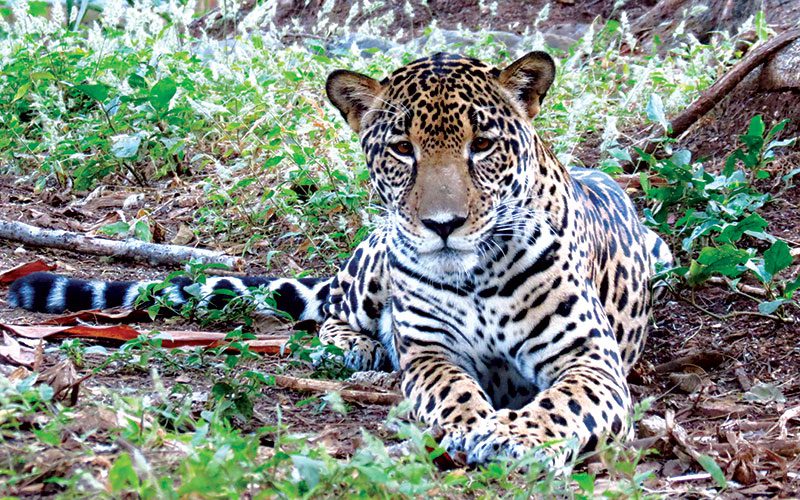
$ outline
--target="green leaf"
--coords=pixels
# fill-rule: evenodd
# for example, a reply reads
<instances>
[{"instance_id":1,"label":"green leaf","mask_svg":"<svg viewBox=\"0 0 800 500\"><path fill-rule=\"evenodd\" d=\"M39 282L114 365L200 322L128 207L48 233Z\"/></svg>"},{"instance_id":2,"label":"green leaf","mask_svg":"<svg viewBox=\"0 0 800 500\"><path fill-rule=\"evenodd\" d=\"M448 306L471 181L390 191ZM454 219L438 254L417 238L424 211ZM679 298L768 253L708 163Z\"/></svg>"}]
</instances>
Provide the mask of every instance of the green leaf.
<instances>
[{"instance_id":1,"label":"green leaf","mask_svg":"<svg viewBox=\"0 0 800 500\"><path fill-rule=\"evenodd\" d=\"M15 102L22 98L27 94L31 87L31 83L23 83L17 90L11 102Z\"/></svg>"},{"instance_id":2,"label":"green leaf","mask_svg":"<svg viewBox=\"0 0 800 500\"><path fill-rule=\"evenodd\" d=\"M594 474L587 473L576 473L572 474L572 479L577 483L579 487L586 495L590 497L594 495L594 488L596 477Z\"/></svg>"},{"instance_id":3,"label":"green leaf","mask_svg":"<svg viewBox=\"0 0 800 500\"><path fill-rule=\"evenodd\" d=\"M41 17L48 17L49 15L50 3L45 1L29 1L27 5L28 5L29 13L34 16Z\"/></svg>"},{"instance_id":4,"label":"green leaf","mask_svg":"<svg viewBox=\"0 0 800 500\"><path fill-rule=\"evenodd\" d=\"M139 75L134 73L129 76L127 81L130 86L135 89L143 88L147 88L147 82L143 77Z\"/></svg>"},{"instance_id":5,"label":"green leaf","mask_svg":"<svg viewBox=\"0 0 800 500\"><path fill-rule=\"evenodd\" d=\"M789 184L789 181L794 177L800 174L800 167L792 169L789 173L788 173L781 178L784 183Z\"/></svg>"},{"instance_id":6,"label":"green leaf","mask_svg":"<svg viewBox=\"0 0 800 500\"><path fill-rule=\"evenodd\" d=\"M773 276L784 269L788 268L792 264L793 260L788 244L782 240L776 240L769 249L764 252L764 262L766 271Z\"/></svg>"},{"instance_id":7,"label":"green leaf","mask_svg":"<svg viewBox=\"0 0 800 500\"><path fill-rule=\"evenodd\" d=\"M57 446L61 445L61 438L59 433L54 431L49 431L45 429L37 430L39 429L34 429L33 432L36 437L43 443L52 446Z\"/></svg>"},{"instance_id":8,"label":"green leaf","mask_svg":"<svg viewBox=\"0 0 800 500\"><path fill-rule=\"evenodd\" d=\"M197 299L202 299L204 295L203 288L202 284L198 283L194 283L185 287L184 287L183 291L193 297Z\"/></svg>"},{"instance_id":9,"label":"green leaf","mask_svg":"<svg viewBox=\"0 0 800 500\"><path fill-rule=\"evenodd\" d=\"M749 254L747 251L738 249L732 245L724 245L717 248L709 247L705 247L701 252L697 260L701 264L705 265L710 272L716 272L730 276L738 274L737 266L743 263L749 259Z\"/></svg>"},{"instance_id":10,"label":"green leaf","mask_svg":"<svg viewBox=\"0 0 800 500\"><path fill-rule=\"evenodd\" d=\"M152 234L148 223L145 219L140 219L135 223L134 228L134 236L138 239L148 243L152 242Z\"/></svg>"},{"instance_id":11,"label":"green leaf","mask_svg":"<svg viewBox=\"0 0 800 500\"><path fill-rule=\"evenodd\" d=\"M759 9L755 14L753 23L757 36L760 41L766 41L769 37L769 26L766 19L765 12L763 9Z\"/></svg>"},{"instance_id":12,"label":"green leaf","mask_svg":"<svg viewBox=\"0 0 800 500\"><path fill-rule=\"evenodd\" d=\"M271 157L264 162L263 169L269 169L277 165L282 161L284 157L281 155L277 155L272 157Z\"/></svg>"},{"instance_id":13,"label":"green leaf","mask_svg":"<svg viewBox=\"0 0 800 500\"><path fill-rule=\"evenodd\" d=\"M782 305L789 301L786 299L777 299L777 300L759 303L758 308L759 312L763 314L769 315L773 313Z\"/></svg>"},{"instance_id":14,"label":"green leaf","mask_svg":"<svg viewBox=\"0 0 800 500\"><path fill-rule=\"evenodd\" d=\"M739 267L750 259L750 255L747 251L738 249L729 243L717 248L713 247L704 247L697 259L692 261L690 265L688 279L690 284L695 285L701 283L714 274L720 274L730 277L735 277L742 273Z\"/></svg>"},{"instance_id":15,"label":"green leaf","mask_svg":"<svg viewBox=\"0 0 800 500\"><path fill-rule=\"evenodd\" d=\"M305 482L309 490L313 489L319 482L322 470L324 470L325 466L324 462L300 455L292 455L291 458L295 468L301 477Z\"/></svg>"},{"instance_id":16,"label":"green leaf","mask_svg":"<svg viewBox=\"0 0 800 500\"><path fill-rule=\"evenodd\" d=\"M171 100L174 96L177 89L176 83L170 78L164 78L156 83L151 89L148 100L155 109L159 111L163 111L167 109Z\"/></svg>"},{"instance_id":17,"label":"green leaf","mask_svg":"<svg viewBox=\"0 0 800 500\"><path fill-rule=\"evenodd\" d=\"M632 159L627 149L619 148L611 148L607 151L612 157L617 159L617 160L629 162L633 160Z\"/></svg>"},{"instance_id":18,"label":"green leaf","mask_svg":"<svg viewBox=\"0 0 800 500\"><path fill-rule=\"evenodd\" d=\"M765 125L763 119L760 115L756 115L751 118L747 133L747 136L756 137L762 138L765 130Z\"/></svg>"},{"instance_id":19,"label":"green leaf","mask_svg":"<svg viewBox=\"0 0 800 500\"><path fill-rule=\"evenodd\" d=\"M93 99L100 102L104 102L108 96L109 90L107 86L103 84L85 84L81 85L76 85L75 88Z\"/></svg>"},{"instance_id":20,"label":"green leaf","mask_svg":"<svg viewBox=\"0 0 800 500\"><path fill-rule=\"evenodd\" d=\"M135 157L138 152L141 142L141 137L137 134L122 134L112 137L113 142L111 147L111 151L114 156L122 159Z\"/></svg>"},{"instance_id":21,"label":"green leaf","mask_svg":"<svg viewBox=\"0 0 800 500\"><path fill-rule=\"evenodd\" d=\"M132 463L131 456L127 453L122 453L115 461L108 473L108 480L113 492L121 492L129 489L138 487L139 480Z\"/></svg>"},{"instance_id":22,"label":"green leaf","mask_svg":"<svg viewBox=\"0 0 800 500\"><path fill-rule=\"evenodd\" d=\"M680 167L684 167L690 165L691 161L691 152L688 150L682 149L684 150L679 150L675 152L671 158L671 160L676 166Z\"/></svg>"},{"instance_id":23,"label":"green leaf","mask_svg":"<svg viewBox=\"0 0 800 500\"><path fill-rule=\"evenodd\" d=\"M796 290L800 289L800 277L797 277L796 279L786 284L784 292L784 296L787 298L791 298Z\"/></svg>"},{"instance_id":24,"label":"green leaf","mask_svg":"<svg viewBox=\"0 0 800 500\"><path fill-rule=\"evenodd\" d=\"M769 225L758 213L754 213L743 219L734 223L730 223L723 225L721 233L715 237L716 241L724 243L730 243L738 241L747 231L760 232Z\"/></svg>"},{"instance_id":25,"label":"green leaf","mask_svg":"<svg viewBox=\"0 0 800 500\"><path fill-rule=\"evenodd\" d=\"M35 80L54 80L55 78L53 74L51 72L47 71L37 71L39 72L34 72L30 74L30 78L32 81Z\"/></svg>"},{"instance_id":26,"label":"green leaf","mask_svg":"<svg viewBox=\"0 0 800 500\"><path fill-rule=\"evenodd\" d=\"M46 402L51 401L54 395L54 389L50 385L46 384L39 385L39 396L40 400Z\"/></svg>"},{"instance_id":27,"label":"green leaf","mask_svg":"<svg viewBox=\"0 0 800 500\"><path fill-rule=\"evenodd\" d=\"M750 259L745 265L747 269L751 270L762 283L767 284L771 282L773 278L772 274L767 271L764 264L763 259Z\"/></svg>"},{"instance_id":28,"label":"green leaf","mask_svg":"<svg viewBox=\"0 0 800 500\"><path fill-rule=\"evenodd\" d=\"M697 457L698 463L710 474L720 488L727 488L727 481L723 472L719 466L714 460L714 459L707 455L702 454Z\"/></svg>"},{"instance_id":29,"label":"green leaf","mask_svg":"<svg viewBox=\"0 0 800 500\"><path fill-rule=\"evenodd\" d=\"M782 120L773 126L768 133L766 139L768 141L770 141L781 132L783 131L790 121L788 118ZM793 141L790 138L789 141Z\"/></svg>"},{"instance_id":30,"label":"green leaf","mask_svg":"<svg viewBox=\"0 0 800 500\"><path fill-rule=\"evenodd\" d=\"M343 415L347 415L348 411L347 407L343 400L341 396L338 392L333 391L325 395L322 399L327 402L332 410Z\"/></svg>"},{"instance_id":31,"label":"green leaf","mask_svg":"<svg viewBox=\"0 0 800 500\"><path fill-rule=\"evenodd\" d=\"M103 226L97 230L100 232L112 236L123 235L127 235L130 230L130 227L128 223L121 221L119 221L114 223Z\"/></svg>"},{"instance_id":32,"label":"green leaf","mask_svg":"<svg viewBox=\"0 0 800 500\"><path fill-rule=\"evenodd\" d=\"M786 403L786 397L778 386L774 384L761 382L756 384L747 392L743 396L744 401L755 401L765 403L775 402L780 403Z\"/></svg>"},{"instance_id":33,"label":"green leaf","mask_svg":"<svg viewBox=\"0 0 800 500\"><path fill-rule=\"evenodd\" d=\"M652 93L646 107L646 114L650 120L660 124L664 128L665 132L669 130L670 126L665 114L661 97L658 94Z\"/></svg>"}]
</instances>

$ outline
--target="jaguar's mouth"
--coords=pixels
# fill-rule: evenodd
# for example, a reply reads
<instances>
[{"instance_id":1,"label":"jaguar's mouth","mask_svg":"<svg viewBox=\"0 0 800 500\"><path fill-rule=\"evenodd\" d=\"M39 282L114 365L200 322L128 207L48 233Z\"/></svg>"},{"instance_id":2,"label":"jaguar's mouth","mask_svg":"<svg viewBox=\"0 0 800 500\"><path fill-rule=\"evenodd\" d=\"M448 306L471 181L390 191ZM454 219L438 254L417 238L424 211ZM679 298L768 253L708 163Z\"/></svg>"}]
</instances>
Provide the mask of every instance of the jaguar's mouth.
<instances>
[{"instance_id":1,"label":"jaguar's mouth","mask_svg":"<svg viewBox=\"0 0 800 500\"><path fill-rule=\"evenodd\" d=\"M468 273L474 269L478 263L478 258L476 253L471 251L459 250L446 245L437 250L418 254L419 263L430 273L434 275L458 275Z\"/></svg>"}]
</instances>

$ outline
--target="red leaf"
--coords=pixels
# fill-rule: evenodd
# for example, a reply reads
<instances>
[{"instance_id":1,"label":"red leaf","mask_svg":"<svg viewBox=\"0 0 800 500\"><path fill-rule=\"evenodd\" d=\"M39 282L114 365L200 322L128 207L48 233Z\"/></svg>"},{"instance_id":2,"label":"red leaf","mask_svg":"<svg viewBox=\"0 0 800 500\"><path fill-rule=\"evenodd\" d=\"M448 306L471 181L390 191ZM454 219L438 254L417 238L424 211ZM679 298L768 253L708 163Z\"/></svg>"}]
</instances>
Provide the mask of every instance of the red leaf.
<instances>
[{"instance_id":1,"label":"red leaf","mask_svg":"<svg viewBox=\"0 0 800 500\"><path fill-rule=\"evenodd\" d=\"M122 343L136 338L140 335L150 333L145 330L139 330L127 325L97 326L82 325L64 326L37 325L31 326L0 324L0 329L22 337L39 339L73 337L97 339ZM162 346L166 348L187 347L198 346L212 348L225 344L226 334L219 332L185 331L181 330L171 331L159 331ZM289 335L263 335L253 340L241 341L249 346L252 351L267 354L286 354L290 351L282 347L289 339Z\"/></svg>"},{"instance_id":2,"label":"red leaf","mask_svg":"<svg viewBox=\"0 0 800 500\"><path fill-rule=\"evenodd\" d=\"M53 264L49 264L41 259L19 265L0 273L0 284L9 284L20 278L36 272L45 271L52 271L57 267Z\"/></svg>"},{"instance_id":3,"label":"red leaf","mask_svg":"<svg viewBox=\"0 0 800 500\"><path fill-rule=\"evenodd\" d=\"M445 452L433 459L433 463L440 469L438 470L446 471L456 469L460 467L451 456L446 452ZM433 451L433 447L426 446L426 450L429 453Z\"/></svg>"}]
</instances>

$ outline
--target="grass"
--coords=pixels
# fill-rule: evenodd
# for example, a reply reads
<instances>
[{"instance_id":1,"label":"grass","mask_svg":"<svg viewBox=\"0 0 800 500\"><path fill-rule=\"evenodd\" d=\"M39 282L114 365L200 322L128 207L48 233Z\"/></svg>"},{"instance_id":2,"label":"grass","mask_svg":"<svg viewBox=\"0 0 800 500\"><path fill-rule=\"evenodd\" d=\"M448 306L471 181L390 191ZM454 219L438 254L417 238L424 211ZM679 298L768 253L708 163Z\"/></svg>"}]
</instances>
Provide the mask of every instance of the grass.
<instances>
[{"instance_id":1,"label":"grass","mask_svg":"<svg viewBox=\"0 0 800 500\"><path fill-rule=\"evenodd\" d=\"M254 33L226 43L186 35L191 9L171 1L155 9L113 3L95 24L74 30L55 6L49 20L34 2L14 5L14 22L0 21L0 170L41 193L67 191L82 198L100 185L114 184L161 190L173 182L197 191L202 199L189 229L207 245L253 250L268 267L277 252L301 249L302 263L317 273L330 272L367 234L379 213L356 139L323 96L324 81L330 70L348 68L378 77L411 60L441 50L464 53L501 65L517 56L487 35L471 46L444 46L435 35L421 51L329 56L317 41L287 48L277 41L281 34ZM564 495L568 497L648 497L647 474L636 471L643 454L626 455L613 446L606 461L612 479L601 487L591 472L557 474L531 459L490 465L477 471L441 471L434 462L441 450L396 408L388 418L389 436L362 433L361 446L344 459L282 422L280 407L272 420L258 417L262 394L288 362L265 368L252 353L166 351L155 337L141 337L112 352L71 341L47 349L47 360L65 359L107 381L117 376L137 378L138 385L127 390L100 383L91 385L91 395L70 408L34 373L0 380L0 478L7 492L20 495L42 482L63 497L138 495L143 498L212 497L441 497L470 496L480 498ZM759 189L776 151L791 144L756 118L742 125L741 145L720 170L663 140L659 156L644 156L642 204L647 222L672 239L682 265L663 273L674 287L695 287L714 275L732 280L750 279L765 290L758 309L763 315L780 317L797 304L798 279L785 274L792 261L787 243L769 234L767 223L757 212L771 197ZM708 45L683 35L671 50L637 50L626 20L595 23L579 43L560 55L557 80L535 125L564 162L578 164L576 153L588 136L600 137L598 167L615 174L636 153L626 133L650 123L661 127L738 59L737 38L718 34ZM154 239L157 215L141 209L134 218L105 226L106 234ZM335 396L300 401L317 412L352 412ZM306 366L314 340L297 337L295 366ZM524 36L519 51L542 47L540 37ZM247 307L231 316L214 316L210 320L243 320ZM230 342L246 337L250 324L231 333ZM407 454L395 454L399 441L405 443ZM335 365L324 376L344 375ZM94 426L80 426L92 415ZM782 181L789 186L796 171ZM650 184L654 176L667 184Z\"/></svg>"}]
</instances>

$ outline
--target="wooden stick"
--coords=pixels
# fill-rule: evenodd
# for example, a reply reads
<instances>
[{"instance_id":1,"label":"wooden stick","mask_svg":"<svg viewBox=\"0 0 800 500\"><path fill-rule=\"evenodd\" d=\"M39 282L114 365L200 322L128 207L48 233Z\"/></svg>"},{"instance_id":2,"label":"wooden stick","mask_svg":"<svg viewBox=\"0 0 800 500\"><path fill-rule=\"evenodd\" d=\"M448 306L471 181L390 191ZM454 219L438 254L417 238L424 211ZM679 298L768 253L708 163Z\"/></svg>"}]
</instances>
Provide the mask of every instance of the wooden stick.
<instances>
[{"instance_id":1,"label":"wooden stick","mask_svg":"<svg viewBox=\"0 0 800 500\"><path fill-rule=\"evenodd\" d=\"M685 110L671 121L672 128L671 137L677 137L682 134L701 117L709 111L724 97L749 73L758 66L762 64L773 54L796 39L800 36L800 29L792 29L784 32L750 52L729 71L709 88Z\"/></svg>"},{"instance_id":2,"label":"wooden stick","mask_svg":"<svg viewBox=\"0 0 800 500\"><path fill-rule=\"evenodd\" d=\"M63 249L80 253L109 256L149 262L154 265L179 265L192 259L204 263L219 263L235 268L241 268L244 261L240 258L227 255L221 252L176 245L149 243L133 239L120 241L87 236L82 234L59 230L43 229L20 222L0 220L0 239L15 241L32 246Z\"/></svg>"},{"instance_id":3,"label":"wooden stick","mask_svg":"<svg viewBox=\"0 0 800 500\"><path fill-rule=\"evenodd\" d=\"M768 296L765 289L739 282L735 287L738 290L743 293L763 298ZM729 278L722 276L712 276L707 279L706 282L712 284L729 288L733 288L733 281Z\"/></svg>"},{"instance_id":4,"label":"wooden stick","mask_svg":"<svg viewBox=\"0 0 800 500\"><path fill-rule=\"evenodd\" d=\"M342 398L347 401L356 402L364 404L385 405L393 405L400 402L404 399L399 393L393 392L384 392L354 389L349 389L353 386L345 382L299 378L282 375L275 375L274 377L276 386L300 392L304 392L319 393L338 392Z\"/></svg>"}]
</instances>

